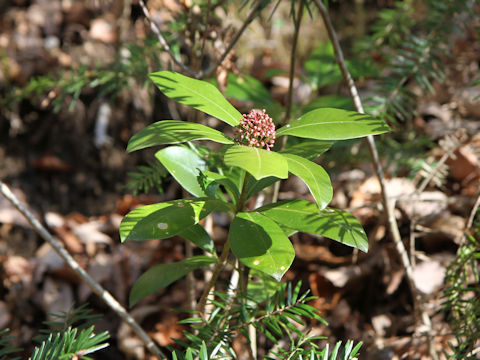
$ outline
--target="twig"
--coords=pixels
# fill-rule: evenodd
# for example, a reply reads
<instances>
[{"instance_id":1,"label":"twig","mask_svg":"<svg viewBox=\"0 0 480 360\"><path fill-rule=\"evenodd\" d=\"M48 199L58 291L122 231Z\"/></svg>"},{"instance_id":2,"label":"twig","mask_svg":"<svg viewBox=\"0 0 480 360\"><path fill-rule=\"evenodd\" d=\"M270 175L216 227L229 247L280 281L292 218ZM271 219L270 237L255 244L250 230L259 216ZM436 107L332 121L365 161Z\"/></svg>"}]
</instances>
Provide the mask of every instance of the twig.
<instances>
[{"instance_id":1,"label":"twig","mask_svg":"<svg viewBox=\"0 0 480 360\"><path fill-rule=\"evenodd\" d=\"M379 159L378 153L373 136L369 135L366 139L381 189L384 208L387 215L388 225L397 251L405 269L415 308L419 315L422 323L426 329L427 335L431 328L431 322L424 305L420 294L415 285L413 278L413 270L406 250L402 241L394 213L394 209L386 191L385 179L382 166ZM343 76L347 84L348 90L353 101L356 109L360 113L365 113L355 84L345 64L345 60L343 54L339 41L330 19L328 12L323 3L319 0L314 0L319 10L322 17L330 39L334 48L335 56ZM435 351L432 336L427 336L431 355L434 360L439 359L436 350Z\"/></svg>"},{"instance_id":2,"label":"twig","mask_svg":"<svg viewBox=\"0 0 480 360\"><path fill-rule=\"evenodd\" d=\"M301 22L303 14L304 5L304 1L302 0L300 2L296 20L294 25L295 31L293 39L290 57L289 83L286 108L283 124L284 125L288 123L291 115L292 102L293 94L293 87L295 71L295 66L296 54ZM281 144L284 146L284 143Z\"/></svg>"},{"instance_id":3,"label":"twig","mask_svg":"<svg viewBox=\"0 0 480 360\"><path fill-rule=\"evenodd\" d=\"M465 227L466 231L467 231L472 227L474 219L478 209L480 206L480 194L477 198L475 203L472 209Z\"/></svg>"},{"instance_id":4,"label":"twig","mask_svg":"<svg viewBox=\"0 0 480 360\"><path fill-rule=\"evenodd\" d=\"M149 23L152 30L165 50L170 56L176 65L180 67L185 72L198 79L202 79L211 75L225 59L236 44L248 26L255 18L265 3L261 0L258 1L256 6L252 10L243 24L220 57L209 67L205 71L201 71L197 73L178 60L176 58L166 40L158 27L151 17L149 11L144 2L144 0L139 0L139 3L142 8L143 12Z\"/></svg>"},{"instance_id":5,"label":"twig","mask_svg":"<svg viewBox=\"0 0 480 360\"><path fill-rule=\"evenodd\" d=\"M95 293L116 313L125 321L140 338L144 342L146 346L153 354L162 359L166 359L166 356L149 337L147 334L135 320L112 295L91 277L76 261L68 252L60 242L55 239L35 217L18 199L11 191L6 184L0 181L0 192L17 208L33 227L36 232L46 241L52 246L57 253L67 264L91 289Z\"/></svg>"},{"instance_id":6,"label":"twig","mask_svg":"<svg viewBox=\"0 0 480 360\"><path fill-rule=\"evenodd\" d=\"M296 20L294 20L294 25L295 31L292 44L290 60L289 81L289 85L287 97L287 101L285 115L283 120L282 125L288 124L290 120L292 104L293 92L293 88L295 69L295 64L298 39L300 31L300 27L303 14L304 5L304 1L302 0L300 2ZM273 188L273 192L271 200L274 204L278 199L281 182L279 181L274 184ZM283 136L280 140L279 150L281 150L285 147L287 140L288 136Z\"/></svg>"},{"instance_id":7,"label":"twig","mask_svg":"<svg viewBox=\"0 0 480 360\"><path fill-rule=\"evenodd\" d=\"M139 3L142 8L143 12L149 23L150 27L153 32L157 37L160 43L163 47L165 51L169 54L175 64L181 68L185 72L192 76L196 77L196 73L188 67L181 62L177 60L171 49L160 30L156 24L151 17L149 11L144 2L144 0L139 0Z\"/></svg>"},{"instance_id":8,"label":"twig","mask_svg":"<svg viewBox=\"0 0 480 360\"><path fill-rule=\"evenodd\" d=\"M244 32L250 23L254 20L258 13L264 5L264 1L259 0L256 5L252 10L245 21L242 26L235 35L234 37L226 48L222 55L205 71L201 71L197 74L197 78L201 79L210 76L225 59L233 48Z\"/></svg>"}]
</instances>

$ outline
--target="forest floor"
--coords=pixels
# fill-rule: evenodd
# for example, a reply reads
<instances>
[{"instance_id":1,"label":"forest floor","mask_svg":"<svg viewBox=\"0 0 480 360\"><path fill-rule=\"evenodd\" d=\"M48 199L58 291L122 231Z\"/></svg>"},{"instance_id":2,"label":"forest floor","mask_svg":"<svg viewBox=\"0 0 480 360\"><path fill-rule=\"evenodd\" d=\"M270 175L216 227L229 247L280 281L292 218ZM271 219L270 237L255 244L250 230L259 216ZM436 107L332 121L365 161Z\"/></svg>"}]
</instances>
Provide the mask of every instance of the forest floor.
<instances>
[{"instance_id":1,"label":"forest floor","mask_svg":"<svg viewBox=\"0 0 480 360\"><path fill-rule=\"evenodd\" d=\"M123 216L136 206L182 197L181 188L173 181L165 180L163 194L134 195L126 186L128 172L153 159L153 151L125 154L128 138L143 127L168 115L165 101L158 94L151 96L153 89L134 86L119 92L115 98L100 97L94 88L86 87L70 110L71 97L66 97L58 112L54 112L52 102L60 89L35 96L28 96L13 107L0 109L0 177L65 246L80 264L126 307L131 286L143 271L155 264L183 260L185 243L179 238L121 245L117 229ZM403 240L415 264L413 276L431 318L435 348L441 352L453 338L442 305L447 267L455 258L459 244L465 241L465 229L479 195L480 175L480 85L471 86L480 63L480 41L471 34L452 39L454 59L447 64L447 80L419 102L416 116L410 124L398 125L395 130L408 132L403 150L390 149L388 140L380 140L381 155L386 167L388 192L396 201L396 214ZM380 189L369 160L362 141L335 148L319 161L331 174L334 191L332 206L352 211L361 222L369 236L370 248L367 255L330 240L306 234L292 236L297 257L284 279L299 282L319 298L313 302L329 323L329 327L316 323L310 324L315 333L327 337L330 344L345 338L364 342L361 359L429 359L426 336L418 334L411 295L402 265L389 235L381 205ZM108 330L111 336L110 347L96 354L95 359L149 359L149 355L128 327L77 277L4 198L0 196L0 330L7 327L17 336L16 345L24 348L25 358L36 344L31 340L51 315L85 303L101 315L97 330ZM148 32L136 6L126 25L118 26L121 16L114 7L98 8L88 2L14 0L0 9L0 89L4 95L16 86L24 89L33 77L72 67L85 59L90 66L100 59L115 59L120 32L126 27L133 38ZM181 280L156 294L147 298L132 309L132 313L160 346L173 345L172 337L181 337L184 326L176 323L184 316L170 309L188 307L185 280ZM294 178L281 185L280 198L309 198L308 189ZM212 236L219 246L224 239L229 225L215 218ZM418 168L416 175L399 164L407 158L432 168ZM101 109L106 109L109 120L104 134L98 126ZM273 96L282 97L287 88L269 83L268 87ZM435 175L423 191L414 193L428 174ZM196 290L199 294L204 284L201 272L197 274ZM360 84L361 91L368 92L369 84L367 79ZM288 69L288 60L278 61L275 66ZM347 161L334 155L335 150L346 153ZM443 156L446 160L443 165L431 171ZM426 146L408 146L421 139ZM238 106L248 108L248 103L236 102Z\"/></svg>"}]
</instances>

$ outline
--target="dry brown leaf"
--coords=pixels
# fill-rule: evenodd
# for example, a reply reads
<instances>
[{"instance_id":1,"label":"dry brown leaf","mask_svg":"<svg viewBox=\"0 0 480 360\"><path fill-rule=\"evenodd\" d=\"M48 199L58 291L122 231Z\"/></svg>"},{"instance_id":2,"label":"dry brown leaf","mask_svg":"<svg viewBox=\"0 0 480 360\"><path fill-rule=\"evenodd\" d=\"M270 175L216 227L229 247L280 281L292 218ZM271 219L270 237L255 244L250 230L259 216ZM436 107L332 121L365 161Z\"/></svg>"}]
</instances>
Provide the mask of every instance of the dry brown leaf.
<instances>
[{"instance_id":1,"label":"dry brown leaf","mask_svg":"<svg viewBox=\"0 0 480 360\"><path fill-rule=\"evenodd\" d=\"M438 261L431 260L418 263L413 271L413 278L416 288L425 294L432 294L436 289L438 287L443 284L444 279L446 271L445 267L441 265Z\"/></svg>"}]
</instances>

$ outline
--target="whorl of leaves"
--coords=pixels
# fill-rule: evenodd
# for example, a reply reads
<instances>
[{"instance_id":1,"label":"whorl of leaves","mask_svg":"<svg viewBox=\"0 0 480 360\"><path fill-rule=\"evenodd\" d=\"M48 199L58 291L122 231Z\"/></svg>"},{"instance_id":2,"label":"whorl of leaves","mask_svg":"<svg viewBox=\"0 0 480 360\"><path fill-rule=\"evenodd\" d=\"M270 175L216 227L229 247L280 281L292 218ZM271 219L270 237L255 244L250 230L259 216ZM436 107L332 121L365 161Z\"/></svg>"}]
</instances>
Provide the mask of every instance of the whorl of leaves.
<instances>
[{"instance_id":1,"label":"whorl of leaves","mask_svg":"<svg viewBox=\"0 0 480 360\"><path fill-rule=\"evenodd\" d=\"M214 309L207 320L197 317L192 317L179 322L183 324L188 324L192 330L183 332L186 340L174 339L177 344L184 348L183 352L176 350L172 351L173 359L191 359L195 358L206 359L216 358L220 359L237 357L232 345L234 338L241 335L246 339L250 339L248 332L250 326L254 327L257 332L264 335L269 341L272 346L269 353L264 358L269 359L322 359L331 360L342 359L354 359L362 343L354 347L353 342L349 341L341 349L341 342L337 343L330 353L329 346L322 348L316 343L324 337L312 336L307 330L306 320L315 321L327 324L324 319L320 317L318 310L307 303L315 298L308 296L308 292L300 295L301 282L297 284L294 288L289 284L282 284L272 297L268 296L264 302L260 303L252 298L241 296L233 296L222 293L215 293L215 299L210 302ZM286 340L289 347L283 348L279 347Z\"/></svg>"},{"instance_id":2,"label":"whorl of leaves","mask_svg":"<svg viewBox=\"0 0 480 360\"><path fill-rule=\"evenodd\" d=\"M87 360L92 358L86 356L92 353L102 349L110 345L105 341L110 337L107 331L97 334L94 333L94 325L90 325L101 316L93 314L86 304L77 308L73 308L66 312L51 315L59 321L44 322L51 328L40 332L47 335L38 336L40 344L35 348L30 360L70 359L74 358ZM0 360L19 360L19 357L10 357L15 353L21 351L21 349L14 348L12 344L14 337L9 335L9 329L0 331ZM71 326L76 324L76 328Z\"/></svg>"}]
</instances>

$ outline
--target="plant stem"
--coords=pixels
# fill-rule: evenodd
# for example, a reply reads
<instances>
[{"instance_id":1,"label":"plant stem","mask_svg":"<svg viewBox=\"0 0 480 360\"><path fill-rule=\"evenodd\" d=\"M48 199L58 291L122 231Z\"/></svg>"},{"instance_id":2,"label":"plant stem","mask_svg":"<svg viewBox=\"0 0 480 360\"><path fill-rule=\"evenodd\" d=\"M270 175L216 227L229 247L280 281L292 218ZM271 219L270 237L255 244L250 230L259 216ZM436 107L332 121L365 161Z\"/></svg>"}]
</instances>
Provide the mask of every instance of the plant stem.
<instances>
[{"instance_id":1,"label":"plant stem","mask_svg":"<svg viewBox=\"0 0 480 360\"><path fill-rule=\"evenodd\" d=\"M197 310L201 316L205 316L205 308L207 299L210 292L213 288L217 280L219 275L225 264L230 251L230 245L228 237L225 243L221 254L216 263L212 276L209 281L204 290L198 303ZM243 210L245 204L248 184L250 178L250 174L246 171L244 178L241 195L238 203L236 209L235 214Z\"/></svg>"},{"instance_id":2,"label":"plant stem","mask_svg":"<svg viewBox=\"0 0 480 360\"><path fill-rule=\"evenodd\" d=\"M215 284L222 269L225 264L227 258L230 251L230 244L228 238L225 243L221 254L218 260L214 270L211 278L204 290L198 304L197 309L200 315L204 316L206 302L209 294Z\"/></svg>"},{"instance_id":3,"label":"plant stem","mask_svg":"<svg viewBox=\"0 0 480 360\"><path fill-rule=\"evenodd\" d=\"M246 171L244 178L241 195L236 208L236 213L237 213L243 210L245 205L247 192L248 183L250 179L250 174L247 172Z\"/></svg>"},{"instance_id":4,"label":"plant stem","mask_svg":"<svg viewBox=\"0 0 480 360\"><path fill-rule=\"evenodd\" d=\"M146 346L153 354L161 359L167 359L166 355L164 354L135 320L118 301L86 272L68 252L60 242L53 237L35 217L18 199L11 191L7 185L0 181L0 191L19 211L28 221L39 235L52 246L57 253L78 276L89 286L91 290L101 298L106 304L111 309L125 321L140 338Z\"/></svg>"},{"instance_id":5,"label":"plant stem","mask_svg":"<svg viewBox=\"0 0 480 360\"><path fill-rule=\"evenodd\" d=\"M429 334L431 330L431 322L426 310L420 294L415 285L413 278L413 270L406 250L402 241L394 213L394 206L388 196L386 189L386 185L383 170L373 136L369 135L366 140L381 189L383 203L384 209L387 215L388 226L391 234L398 254L405 269L408 283L411 291L414 305L416 312L425 328L429 345L430 354L434 360L439 358L433 345L433 340ZM327 10L321 0L314 0L319 10L323 20L334 49L336 60L339 66L356 109L360 113L365 113L355 84L346 66L342 50L337 36L332 24Z\"/></svg>"}]
</instances>

